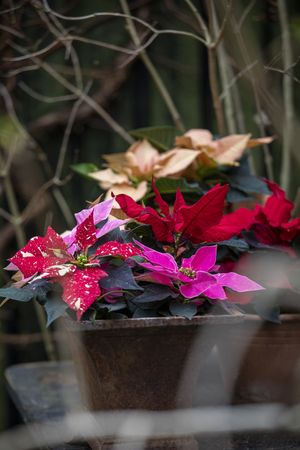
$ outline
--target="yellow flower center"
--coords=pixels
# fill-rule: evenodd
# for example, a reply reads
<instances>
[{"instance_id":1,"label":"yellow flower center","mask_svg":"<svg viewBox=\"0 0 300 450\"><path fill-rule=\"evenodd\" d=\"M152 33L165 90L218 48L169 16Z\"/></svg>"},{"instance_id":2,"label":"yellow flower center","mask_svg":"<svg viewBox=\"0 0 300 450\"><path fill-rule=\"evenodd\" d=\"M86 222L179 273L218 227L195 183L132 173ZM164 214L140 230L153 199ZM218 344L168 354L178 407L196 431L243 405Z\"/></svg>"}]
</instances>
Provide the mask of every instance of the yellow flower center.
<instances>
[{"instance_id":1,"label":"yellow flower center","mask_svg":"<svg viewBox=\"0 0 300 450\"><path fill-rule=\"evenodd\" d=\"M87 256L83 254L80 254L76 256L76 262L79 266L83 266L88 263L88 258Z\"/></svg>"},{"instance_id":2,"label":"yellow flower center","mask_svg":"<svg viewBox=\"0 0 300 450\"><path fill-rule=\"evenodd\" d=\"M183 273L183 274L192 279L196 277L196 271L190 268L185 267L181 267L179 270L179 272Z\"/></svg>"}]
</instances>

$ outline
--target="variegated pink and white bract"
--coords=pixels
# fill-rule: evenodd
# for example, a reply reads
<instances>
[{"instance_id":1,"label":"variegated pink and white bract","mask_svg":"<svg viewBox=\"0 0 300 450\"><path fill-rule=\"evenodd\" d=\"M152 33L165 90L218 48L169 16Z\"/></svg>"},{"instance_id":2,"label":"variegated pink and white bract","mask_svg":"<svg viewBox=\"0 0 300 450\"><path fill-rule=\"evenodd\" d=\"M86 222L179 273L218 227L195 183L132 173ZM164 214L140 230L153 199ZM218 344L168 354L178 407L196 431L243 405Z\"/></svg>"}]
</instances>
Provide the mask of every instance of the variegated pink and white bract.
<instances>
[{"instance_id":1,"label":"variegated pink and white bract","mask_svg":"<svg viewBox=\"0 0 300 450\"><path fill-rule=\"evenodd\" d=\"M97 239L96 235L97 233L94 225L93 210L77 227L71 246L76 245L83 253L74 258L63 238L59 235L50 227L44 237L37 236L31 239L26 246L17 252L15 256L10 259L11 263L20 270L25 278L33 277L37 274L40 278L49 279L60 284L63 289L62 298L69 307L77 312L77 317L80 318L85 311L89 308L100 295L99 280L107 275L100 267L99 263L92 258L88 258L85 254L88 249L95 244Z\"/></svg>"}]
</instances>

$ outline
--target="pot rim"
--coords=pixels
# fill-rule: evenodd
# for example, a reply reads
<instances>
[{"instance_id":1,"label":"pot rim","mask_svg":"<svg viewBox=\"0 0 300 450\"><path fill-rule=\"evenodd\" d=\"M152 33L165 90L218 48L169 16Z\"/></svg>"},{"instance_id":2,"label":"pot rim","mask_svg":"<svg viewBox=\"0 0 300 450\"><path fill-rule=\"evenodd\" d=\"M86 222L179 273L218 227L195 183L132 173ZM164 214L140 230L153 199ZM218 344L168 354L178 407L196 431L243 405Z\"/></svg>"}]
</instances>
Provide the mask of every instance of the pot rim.
<instances>
[{"instance_id":1,"label":"pot rim","mask_svg":"<svg viewBox=\"0 0 300 450\"><path fill-rule=\"evenodd\" d=\"M223 325L239 323L245 321L245 315L227 315L213 315L195 316L191 319L175 316L169 317L137 318L117 319L86 321L77 322L68 317L65 317L67 328L73 330L85 331L99 329L107 330L120 329L139 329L155 327L184 327L212 325Z\"/></svg>"},{"instance_id":2,"label":"pot rim","mask_svg":"<svg viewBox=\"0 0 300 450\"><path fill-rule=\"evenodd\" d=\"M230 325L254 322L258 322L262 324L267 324L273 326L280 326L281 324L267 321L255 314L246 314L241 313L236 315L224 314L220 315L214 314L209 314L202 316L195 316L191 319L176 316L166 317L140 318L114 319L87 321L75 321L69 317L65 316L64 318L67 328L71 330L85 331L101 329L102 330L127 329L146 329L154 327L190 327L210 325ZM281 314L280 319L282 323L300 322L300 314Z\"/></svg>"}]
</instances>

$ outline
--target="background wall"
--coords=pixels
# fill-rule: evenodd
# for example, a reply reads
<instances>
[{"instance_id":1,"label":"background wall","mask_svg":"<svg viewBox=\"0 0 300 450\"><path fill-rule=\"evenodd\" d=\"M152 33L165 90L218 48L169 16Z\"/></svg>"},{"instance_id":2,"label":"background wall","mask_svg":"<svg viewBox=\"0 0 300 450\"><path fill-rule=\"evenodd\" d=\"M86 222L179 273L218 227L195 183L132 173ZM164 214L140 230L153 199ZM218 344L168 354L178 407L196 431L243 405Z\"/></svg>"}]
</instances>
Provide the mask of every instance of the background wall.
<instances>
[{"instance_id":1,"label":"background wall","mask_svg":"<svg viewBox=\"0 0 300 450\"><path fill-rule=\"evenodd\" d=\"M72 225L72 214L99 195L101 189L93 182L72 172L70 165L81 162L101 163L102 153L125 151L128 146L128 130L149 126L174 125L182 129L208 128L216 135L250 132L253 136L276 135L277 141L269 147L251 150L250 165L258 174L280 181L299 209L299 169L300 165L298 107L299 102L300 6L296 0L231 1L177 0L88 1L38 0L2 0L0 14L0 261L0 284L8 282L7 273L2 270L8 257L32 235L42 233L50 223L60 232ZM1 309L0 360L1 373L10 364L47 358L36 308L11 302ZM17 419L0 381L0 429L6 428ZM136 19L132 22L126 7Z\"/></svg>"}]
</instances>

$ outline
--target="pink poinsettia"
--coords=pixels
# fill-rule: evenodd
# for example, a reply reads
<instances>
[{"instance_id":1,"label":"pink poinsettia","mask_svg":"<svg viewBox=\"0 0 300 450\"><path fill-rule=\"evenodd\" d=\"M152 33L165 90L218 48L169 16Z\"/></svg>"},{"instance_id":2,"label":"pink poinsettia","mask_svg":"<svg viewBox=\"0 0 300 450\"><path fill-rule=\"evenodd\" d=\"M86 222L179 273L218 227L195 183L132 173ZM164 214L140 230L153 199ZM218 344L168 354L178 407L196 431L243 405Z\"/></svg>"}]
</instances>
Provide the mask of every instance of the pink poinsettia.
<instances>
[{"instance_id":1,"label":"pink poinsettia","mask_svg":"<svg viewBox=\"0 0 300 450\"><path fill-rule=\"evenodd\" d=\"M70 253L67 245L62 238L50 226L44 237L34 237L20 250L9 260L13 265L19 269L25 278L33 277L37 275L41 278L50 279L60 284L63 289L62 297L69 307L77 312L77 318L80 319L82 315L94 302L100 296L101 292L99 285L99 280L107 275L101 268L95 254L92 258L87 255L88 249L96 243L97 237L97 231L94 224L93 211L76 229L76 231L74 243L79 250L75 257Z\"/></svg>"},{"instance_id":2,"label":"pink poinsettia","mask_svg":"<svg viewBox=\"0 0 300 450\"><path fill-rule=\"evenodd\" d=\"M169 205L161 196L153 182L153 189L155 193L155 200L160 209L160 213L150 207L140 205L127 195L123 194L116 196L116 200L127 216L132 218L141 223L150 225L157 240L161 242L165 242L173 244L175 240L182 237L188 239L195 244L203 242L215 242L229 239L244 229L248 229L253 219L253 215L251 211L245 208L241 208L242 215L236 219L236 214L230 214L224 215L225 201L226 195L228 191L228 186L217 185L201 197L197 202L192 205L187 205L179 189L176 194L176 197L172 211Z\"/></svg>"},{"instance_id":3,"label":"pink poinsettia","mask_svg":"<svg viewBox=\"0 0 300 450\"><path fill-rule=\"evenodd\" d=\"M188 298L194 298L202 295L211 299L217 299L222 300L227 299L227 295L224 289L226 287L238 292L254 291L263 289L262 286L245 276L233 272L221 273L217 273L218 266L216 266L217 246L204 246L200 248L189 258L183 258L179 266L175 259L171 254L158 252L138 242L135 243L143 249L142 257L148 262L138 263L143 267L151 272L153 281L168 285L179 286L179 290L183 297Z\"/></svg>"}]
</instances>

